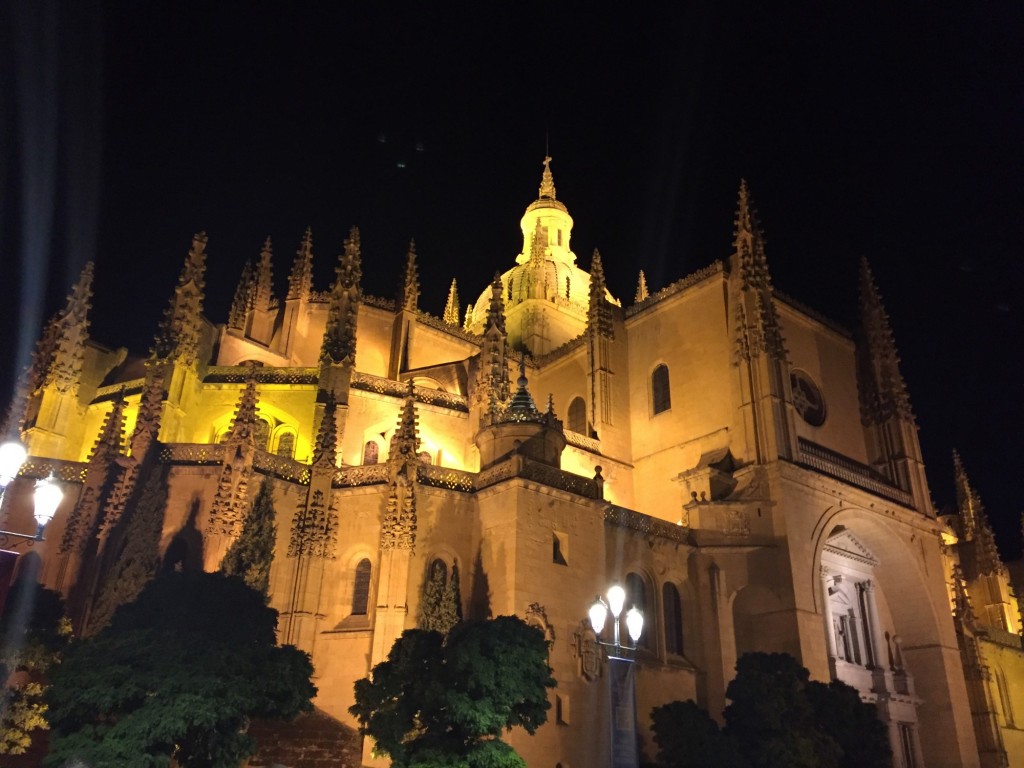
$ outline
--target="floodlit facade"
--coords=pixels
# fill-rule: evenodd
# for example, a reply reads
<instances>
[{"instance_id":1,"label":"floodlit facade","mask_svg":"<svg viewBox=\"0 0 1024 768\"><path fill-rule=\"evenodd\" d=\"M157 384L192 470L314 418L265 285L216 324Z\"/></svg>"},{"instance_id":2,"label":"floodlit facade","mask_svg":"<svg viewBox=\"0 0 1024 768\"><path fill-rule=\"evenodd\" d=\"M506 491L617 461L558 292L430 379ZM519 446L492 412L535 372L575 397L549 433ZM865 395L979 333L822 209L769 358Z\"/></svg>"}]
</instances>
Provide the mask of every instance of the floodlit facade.
<instances>
[{"instance_id":1,"label":"floodlit facade","mask_svg":"<svg viewBox=\"0 0 1024 768\"><path fill-rule=\"evenodd\" d=\"M273 295L271 242L244 272L226 322L216 325L202 316L207 237L196 235L148 359L88 339L91 265L45 334L15 412L31 455L24 477L55 471L69 492L44 542L32 551L44 582L65 592L78 631L94 632L160 568L216 568L241 527L260 482L271 481L278 524L270 603L280 611L280 639L309 651L316 667L317 707L349 725L354 683L385 657L401 631L417 625L428 574L459 575L464 617L517 614L546 632L555 680L549 722L533 737L513 732L510 740L531 766L609 766L611 716L603 655L584 617L595 595L619 581L647 620L636 659L640 749L653 759L648 713L656 705L691 697L717 715L738 656L748 651L788 651L820 679L840 679L856 687L887 722L898 767L1024 765L1020 615L984 519L975 502L961 502L961 514L939 519L931 503L915 425L885 310L866 263L861 270L861 330L855 335L774 290L760 228L745 184L740 187L732 255L653 293L641 274L632 302L612 295L596 251L584 272L571 248L573 220L557 195L548 157L537 198L522 215L522 248L463 311L454 280L442 319L419 310L418 257L410 246L397 302L362 294L359 233L351 231L329 291L312 286L313 240L308 230L291 265L286 296ZM30 518L27 479L13 483L3 510L10 525Z\"/></svg>"}]
</instances>

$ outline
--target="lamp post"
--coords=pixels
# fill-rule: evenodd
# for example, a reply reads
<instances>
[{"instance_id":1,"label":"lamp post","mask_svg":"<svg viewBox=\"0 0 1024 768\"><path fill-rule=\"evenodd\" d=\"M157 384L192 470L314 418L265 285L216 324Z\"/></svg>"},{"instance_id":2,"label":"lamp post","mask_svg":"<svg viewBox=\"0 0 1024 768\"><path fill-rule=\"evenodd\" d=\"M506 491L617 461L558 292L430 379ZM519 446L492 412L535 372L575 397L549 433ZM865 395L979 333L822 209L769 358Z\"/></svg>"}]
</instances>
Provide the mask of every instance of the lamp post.
<instances>
[{"instance_id":1,"label":"lamp post","mask_svg":"<svg viewBox=\"0 0 1024 768\"><path fill-rule=\"evenodd\" d=\"M43 534L45 527L52 519L63 497L63 492L51 473L49 477L37 480L35 484L33 513L38 527L34 535L4 530L0 530L0 539L18 538L29 541L30 545L37 541L43 541ZM27 450L19 442L9 441L0 446L0 505L2 505L7 486L16 477L27 457Z\"/></svg>"},{"instance_id":2,"label":"lamp post","mask_svg":"<svg viewBox=\"0 0 1024 768\"><path fill-rule=\"evenodd\" d=\"M611 723L611 768L638 768L639 760L636 728L635 661L622 653L635 650L643 630L644 618L642 612L633 605L623 616L622 612L626 601L626 594L621 585L613 584L608 590L605 598L597 596L589 609L588 614L598 644L608 649L609 688ZM604 642L601 637L610 612L612 618L613 642ZM624 618L631 645L622 644L620 635L622 618Z\"/></svg>"}]
</instances>

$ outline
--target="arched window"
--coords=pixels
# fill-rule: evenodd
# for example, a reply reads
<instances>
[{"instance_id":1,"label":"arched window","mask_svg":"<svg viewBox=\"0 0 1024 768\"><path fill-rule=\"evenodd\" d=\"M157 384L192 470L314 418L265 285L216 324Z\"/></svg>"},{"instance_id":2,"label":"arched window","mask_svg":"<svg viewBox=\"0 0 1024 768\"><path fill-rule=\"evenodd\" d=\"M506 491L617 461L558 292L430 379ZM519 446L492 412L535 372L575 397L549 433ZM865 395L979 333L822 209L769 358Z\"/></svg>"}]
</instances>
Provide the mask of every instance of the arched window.
<instances>
[{"instance_id":1,"label":"arched window","mask_svg":"<svg viewBox=\"0 0 1024 768\"><path fill-rule=\"evenodd\" d=\"M665 648L667 653L677 655L683 655L683 640L681 602L678 590L674 584L666 582L662 588L664 624Z\"/></svg>"},{"instance_id":2,"label":"arched window","mask_svg":"<svg viewBox=\"0 0 1024 768\"><path fill-rule=\"evenodd\" d=\"M364 558L356 566L353 583L352 604L351 615L366 615L368 606L371 574L371 564L369 559Z\"/></svg>"},{"instance_id":3,"label":"arched window","mask_svg":"<svg viewBox=\"0 0 1024 768\"><path fill-rule=\"evenodd\" d=\"M288 458L292 458L294 454L296 435L292 432L284 432L279 437L276 451L277 455Z\"/></svg>"},{"instance_id":4,"label":"arched window","mask_svg":"<svg viewBox=\"0 0 1024 768\"><path fill-rule=\"evenodd\" d=\"M655 368L652 374L651 379L653 413L658 414L671 409L671 403L669 370L666 365L662 364Z\"/></svg>"},{"instance_id":5,"label":"arched window","mask_svg":"<svg viewBox=\"0 0 1024 768\"><path fill-rule=\"evenodd\" d=\"M375 441L371 440L364 445L363 456L363 465L370 465L377 464L379 460L379 444Z\"/></svg>"},{"instance_id":6,"label":"arched window","mask_svg":"<svg viewBox=\"0 0 1024 768\"><path fill-rule=\"evenodd\" d=\"M260 418L256 421L255 430L255 441L257 449L266 450L271 429L270 423L266 419Z\"/></svg>"},{"instance_id":7,"label":"arched window","mask_svg":"<svg viewBox=\"0 0 1024 768\"><path fill-rule=\"evenodd\" d=\"M588 432L587 427L586 408L586 404L582 397L575 397L569 405L568 414L568 422L567 427L571 431L586 435Z\"/></svg>"},{"instance_id":8,"label":"arched window","mask_svg":"<svg viewBox=\"0 0 1024 768\"><path fill-rule=\"evenodd\" d=\"M641 635L639 647L650 650L654 647L651 639L654 626L653 613L650 609L645 580L639 574L631 572L627 574L625 582L626 599L624 611L634 606L644 614L644 630Z\"/></svg>"}]
</instances>

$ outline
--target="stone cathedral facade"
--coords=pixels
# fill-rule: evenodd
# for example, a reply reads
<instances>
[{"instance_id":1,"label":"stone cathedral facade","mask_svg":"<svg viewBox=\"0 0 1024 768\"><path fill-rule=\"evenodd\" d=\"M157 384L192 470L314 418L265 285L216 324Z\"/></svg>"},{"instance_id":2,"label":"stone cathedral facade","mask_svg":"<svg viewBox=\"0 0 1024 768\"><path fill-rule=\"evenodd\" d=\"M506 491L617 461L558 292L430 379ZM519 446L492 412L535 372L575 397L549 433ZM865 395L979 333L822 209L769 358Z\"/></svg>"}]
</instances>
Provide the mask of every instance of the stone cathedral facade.
<instances>
[{"instance_id":1,"label":"stone cathedral facade","mask_svg":"<svg viewBox=\"0 0 1024 768\"><path fill-rule=\"evenodd\" d=\"M514 732L510 740L532 767L607 766L609 711L602 653L584 619L593 596L618 580L647 619L637 659L637 708L642 750L651 759L657 751L647 732L651 707L692 697L714 714L721 712L736 660L746 651L788 651L820 679L843 679L876 705L889 730L898 767L1024 765L1024 661L1019 610L976 493L958 459L959 513L938 517L931 501L913 416L885 309L866 263L861 267L861 326L855 335L773 289L763 237L745 183L740 186L731 255L652 293L641 274L632 302L613 296L595 251L585 272L571 249L573 221L556 191L548 157L537 197L521 217L522 248L463 311L454 281L441 319L419 310L418 256L410 245L397 301L363 294L359 232L351 230L328 291L312 285L313 239L308 229L290 267L285 296L274 295L271 241L244 270L228 317L212 323L203 314L207 235L196 234L149 355L139 358L88 338L91 264L44 334L14 413L31 456L23 476L55 472L66 488L65 502L33 555L43 582L64 592L78 632L95 632L160 569L216 569L242 525L261 482L271 483L278 530L269 597L280 614L279 637L313 655L320 710L349 725L354 683L383 659L402 630L416 626L428 574L459 575L463 616L518 615L544 629L556 680L549 721L533 738ZM2 512L9 526L31 520L27 479L13 483Z\"/></svg>"}]
</instances>

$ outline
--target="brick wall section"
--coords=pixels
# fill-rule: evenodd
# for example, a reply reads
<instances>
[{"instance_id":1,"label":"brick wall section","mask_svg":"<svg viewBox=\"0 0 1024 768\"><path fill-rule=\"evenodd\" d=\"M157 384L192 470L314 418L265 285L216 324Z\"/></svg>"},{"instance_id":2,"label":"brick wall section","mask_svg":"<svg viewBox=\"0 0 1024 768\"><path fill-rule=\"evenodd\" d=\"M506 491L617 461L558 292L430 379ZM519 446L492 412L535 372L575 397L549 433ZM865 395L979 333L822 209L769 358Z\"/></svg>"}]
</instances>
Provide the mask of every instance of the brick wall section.
<instances>
[{"instance_id":1,"label":"brick wall section","mask_svg":"<svg viewBox=\"0 0 1024 768\"><path fill-rule=\"evenodd\" d=\"M361 739L356 731L319 710L301 715L291 722L254 721L249 730L260 746L257 754L248 762L248 768L273 768L277 766L288 768L359 768L361 764Z\"/></svg>"}]
</instances>

